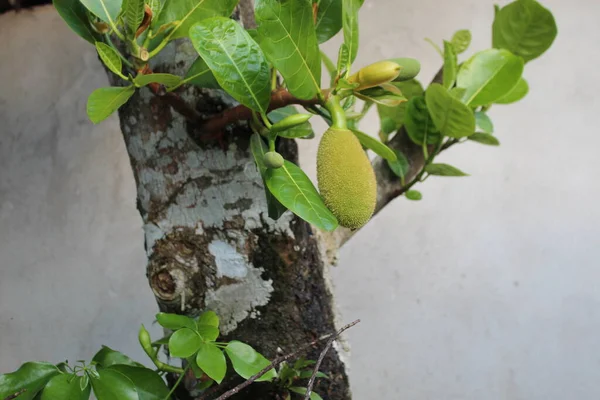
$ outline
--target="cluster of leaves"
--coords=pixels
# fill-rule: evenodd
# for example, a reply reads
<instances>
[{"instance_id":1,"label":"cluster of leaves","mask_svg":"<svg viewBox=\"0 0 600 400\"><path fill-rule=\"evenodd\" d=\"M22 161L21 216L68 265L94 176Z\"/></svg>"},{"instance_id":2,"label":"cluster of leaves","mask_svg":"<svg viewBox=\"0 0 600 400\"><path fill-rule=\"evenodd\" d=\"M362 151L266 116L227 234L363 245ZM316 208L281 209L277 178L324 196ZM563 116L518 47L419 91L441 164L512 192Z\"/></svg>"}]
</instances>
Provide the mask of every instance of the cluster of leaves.
<instances>
[{"instance_id":1,"label":"cluster of leaves","mask_svg":"<svg viewBox=\"0 0 600 400\"><path fill-rule=\"evenodd\" d=\"M464 62L459 64L458 55L466 51L471 41L471 33L466 30L457 31L450 41L444 41L443 50L434 45L444 60L441 83L432 83L425 91L417 79L396 84L409 101L393 108L378 107L381 124L380 138L385 141L403 126L411 140L422 147L427 161L424 170L413 183L426 179L428 175L447 176L466 176L464 172L450 165L433 163L434 158L441 149L450 145L468 140L486 145L498 146L500 141L495 137L493 124L487 113L493 104L512 104L525 97L529 89L527 81L523 77L524 64L543 54L551 45L557 35L557 29L552 13L534 0L517 0L501 8L497 7L493 25L492 48L477 52ZM398 160L388 165L403 180L408 172L408 160L399 152ZM421 194L414 190L407 190L406 197L411 200L421 200Z\"/></svg>"},{"instance_id":2,"label":"cluster of leaves","mask_svg":"<svg viewBox=\"0 0 600 400\"><path fill-rule=\"evenodd\" d=\"M29 362L22 365L17 371L0 376L0 399L13 398L20 400L88 400L92 391L98 400L169 400L177 385L170 390L161 376L166 372L178 373L182 378L189 368L201 382L196 389L205 390L215 383L221 383L227 373L227 356L234 371L244 379L248 379L269 366L270 362L248 344L237 341L227 343L217 342L219 335L219 318L214 312L208 311L195 318L174 314L160 313L155 316L161 326L171 331L170 335L153 342L143 325L140 330L139 339L141 346L156 366L156 370L150 369L117 351L105 346L96 353L89 364L81 360L73 369L65 362L56 365L44 362ZM277 381L278 385L290 392L299 393L307 389L295 385L298 380L309 377L313 370L306 370L314 361L299 359L291 367L283 362L278 372L272 368L255 381ZM168 346L170 356L186 360L186 369L175 367L157 359L161 346ZM322 373L318 373L318 377L328 377ZM311 399L320 399L317 393Z\"/></svg>"}]
</instances>

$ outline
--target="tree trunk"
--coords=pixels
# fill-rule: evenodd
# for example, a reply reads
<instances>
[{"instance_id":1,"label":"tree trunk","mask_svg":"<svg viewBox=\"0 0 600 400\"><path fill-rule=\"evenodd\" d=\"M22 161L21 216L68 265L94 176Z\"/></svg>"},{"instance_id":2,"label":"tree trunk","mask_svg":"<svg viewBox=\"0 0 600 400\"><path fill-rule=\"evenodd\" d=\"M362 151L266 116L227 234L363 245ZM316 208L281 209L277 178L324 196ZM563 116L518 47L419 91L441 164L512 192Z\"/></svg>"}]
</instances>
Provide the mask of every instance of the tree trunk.
<instances>
[{"instance_id":1,"label":"tree trunk","mask_svg":"<svg viewBox=\"0 0 600 400\"><path fill-rule=\"evenodd\" d=\"M222 328L227 340L236 339L249 343L269 358L292 351L300 346L336 329L334 307L327 274L331 258L325 237L289 212L276 221L268 218L264 187L249 150L250 132L245 122L231 128L218 138L205 137L201 129L170 108L166 97L154 96L148 88L141 88L119 112L120 123L136 181L138 208L144 222L145 244L148 258L147 277L161 310L194 316L205 310L214 310L221 318ZM339 400L350 399L349 385L342 357L343 349L334 347L327 355L322 370L330 374L331 379L314 387L325 399ZM168 72L183 76L197 55L188 40L178 40L162 51L152 65L154 72ZM220 91L189 87L178 94L204 116L211 116L234 102ZM256 383L235 398L242 399L278 399L270 383ZM294 141L280 141L279 150L288 160L297 160L297 149ZM186 382L191 396L197 396L191 382ZM307 356L315 360L320 349L315 349Z\"/></svg>"}]
</instances>

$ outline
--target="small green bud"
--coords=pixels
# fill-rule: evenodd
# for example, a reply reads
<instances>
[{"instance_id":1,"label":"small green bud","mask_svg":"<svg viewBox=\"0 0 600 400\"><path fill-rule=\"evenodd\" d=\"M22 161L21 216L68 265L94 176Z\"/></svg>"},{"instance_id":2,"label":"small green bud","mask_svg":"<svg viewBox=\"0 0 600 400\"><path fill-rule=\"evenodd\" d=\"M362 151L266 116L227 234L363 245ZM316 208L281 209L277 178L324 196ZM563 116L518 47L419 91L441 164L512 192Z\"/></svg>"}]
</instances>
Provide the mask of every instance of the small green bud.
<instances>
[{"instance_id":1,"label":"small green bud","mask_svg":"<svg viewBox=\"0 0 600 400\"><path fill-rule=\"evenodd\" d=\"M275 133L283 131L294 127L302 124L308 121L312 116L311 114L296 114L289 116L278 122L272 125L271 130L270 128L271 133Z\"/></svg>"},{"instance_id":2,"label":"small green bud","mask_svg":"<svg viewBox=\"0 0 600 400\"><path fill-rule=\"evenodd\" d=\"M395 62L391 61L380 61L361 69L355 74L351 76L347 81L352 84L357 83L360 85L354 90L361 90L377 86L392 81L398 77L401 72L401 66Z\"/></svg>"},{"instance_id":3,"label":"small green bud","mask_svg":"<svg viewBox=\"0 0 600 400\"><path fill-rule=\"evenodd\" d=\"M264 154L263 160L267 168L277 169L282 167L284 164L284 160L282 156L278 153L276 152L268 152Z\"/></svg>"},{"instance_id":4,"label":"small green bud","mask_svg":"<svg viewBox=\"0 0 600 400\"><path fill-rule=\"evenodd\" d=\"M144 350L151 358L153 353L154 355L154 351L152 347L152 343L151 338L149 333L144 326L145 325L141 325L138 335L138 339L140 344Z\"/></svg>"},{"instance_id":5,"label":"small green bud","mask_svg":"<svg viewBox=\"0 0 600 400\"><path fill-rule=\"evenodd\" d=\"M411 58L395 58L390 60L391 61L401 66L401 70L398 76L393 81L398 82L409 80L415 78L419 74L420 70L420 63L418 60Z\"/></svg>"}]
</instances>

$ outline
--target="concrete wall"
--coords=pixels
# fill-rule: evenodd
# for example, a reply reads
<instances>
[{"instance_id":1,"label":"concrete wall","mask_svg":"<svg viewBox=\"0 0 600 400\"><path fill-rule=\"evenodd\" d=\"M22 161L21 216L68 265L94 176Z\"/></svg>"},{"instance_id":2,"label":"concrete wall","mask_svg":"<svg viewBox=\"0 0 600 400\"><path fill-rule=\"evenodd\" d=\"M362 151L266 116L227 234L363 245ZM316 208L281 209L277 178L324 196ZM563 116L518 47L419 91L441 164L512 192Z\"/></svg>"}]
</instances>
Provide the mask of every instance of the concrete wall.
<instances>
[{"instance_id":1,"label":"concrete wall","mask_svg":"<svg viewBox=\"0 0 600 400\"><path fill-rule=\"evenodd\" d=\"M544 0L556 15L560 34L551 51L525 68L532 92L517 106L494 107L491 111L502 146L496 149L470 143L451 150L440 158L472 174L467 178L432 178L420 186L425 199L415 203L400 198L380 214L345 247L333 276L344 320L363 319L348 335L353 348L351 377L356 398L480 400L588 400L600 398L600 293L597 289L600 278L600 222L597 148L600 142L596 129L600 81L597 77L600 3L595 0ZM101 343L128 350L135 349L137 324L150 324L156 306L144 279L141 223L134 206L134 185L115 117L96 127L85 119L85 98L95 88L107 84L92 48L72 35L50 8L0 17L0 271L0 372L6 372L28 359L89 358ZM427 81L442 61L422 38L429 37L439 42L461 27L474 31L473 50L489 47L493 1L459 0L450 2L432 1L367 0L361 15L362 42L358 63L395 56L413 56L423 61L422 80ZM302 143L304 163L312 174L316 142ZM376 132L376 115L370 115L364 129ZM334 55L339 41L326 47Z\"/></svg>"}]
</instances>

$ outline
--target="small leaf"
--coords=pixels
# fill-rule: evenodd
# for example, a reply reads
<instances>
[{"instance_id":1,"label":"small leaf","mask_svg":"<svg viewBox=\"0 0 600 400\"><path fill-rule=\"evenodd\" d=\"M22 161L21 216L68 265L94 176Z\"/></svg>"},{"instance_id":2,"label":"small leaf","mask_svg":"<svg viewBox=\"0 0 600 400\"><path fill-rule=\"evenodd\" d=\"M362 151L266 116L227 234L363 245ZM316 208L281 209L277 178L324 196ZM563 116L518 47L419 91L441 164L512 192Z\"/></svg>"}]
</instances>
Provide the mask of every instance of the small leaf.
<instances>
[{"instance_id":1,"label":"small leaf","mask_svg":"<svg viewBox=\"0 0 600 400\"><path fill-rule=\"evenodd\" d=\"M136 362L129 357L122 353L118 351L112 349L106 346L102 346L101 350L98 351L94 356L92 360L96 364L101 367L106 368L112 365L123 365L138 366L142 366L142 364Z\"/></svg>"},{"instance_id":2,"label":"small leaf","mask_svg":"<svg viewBox=\"0 0 600 400\"><path fill-rule=\"evenodd\" d=\"M133 384L140 400L163 400L169 393L169 388L157 372L147 368L141 367L136 367L125 365L113 365L108 369L119 372L128 378Z\"/></svg>"},{"instance_id":3,"label":"small leaf","mask_svg":"<svg viewBox=\"0 0 600 400\"><path fill-rule=\"evenodd\" d=\"M112 369L101 369L98 371L99 377L91 379L92 386L95 397L99 400L141 400L133 382L120 372Z\"/></svg>"},{"instance_id":4,"label":"small leaf","mask_svg":"<svg viewBox=\"0 0 600 400\"><path fill-rule=\"evenodd\" d=\"M466 89L458 87L454 87L449 91L452 96L458 99L462 99L466 91Z\"/></svg>"},{"instance_id":5,"label":"small leaf","mask_svg":"<svg viewBox=\"0 0 600 400\"><path fill-rule=\"evenodd\" d=\"M387 163L389 167L395 175L401 178L401 182L404 187L405 182L404 181L407 174L410 168L410 165L407 158L402 152L398 150L394 150L396 155L396 160L391 162L389 160Z\"/></svg>"},{"instance_id":6,"label":"small leaf","mask_svg":"<svg viewBox=\"0 0 600 400\"><path fill-rule=\"evenodd\" d=\"M389 107L382 105L378 105L377 108L381 123L381 129L384 134L390 134L396 132L404 124L404 117L406 110L407 102L403 102L395 107ZM422 96L424 91L422 86L418 81L413 79L408 81L393 83L401 92L404 97L408 100L412 99L413 97Z\"/></svg>"},{"instance_id":7,"label":"small leaf","mask_svg":"<svg viewBox=\"0 0 600 400\"><path fill-rule=\"evenodd\" d=\"M457 76L457 86L465 89L465 93L463 97L463 102L468 105L473 106L478 106L490 104L508 93L518 82L523 71L523 59L503 49L489 49L477 53L462 65Z\"/></svg>"},{"instance_id":8,"label":"small leaf","mask_svg":"<svg viewBox=\"0 0 600 400\"><path fill-rule=\"evenodd\" d=\"M201 337L206 341L214 341L219 337L220 333L218 328L214 326L205 324L197 323L196 330Z\"/></svg>"},{"instance_id":9,"label":"small leaf","mask_svg":"<svg viewBox=\"0 0 600 400\"><path fill-rule=\"evenodd\" d=\"M501 145L497 138L490 134L484 133L476 133L468 137L468 139L485 145L497 146Z\"/></svg>"},{"instance_id":10,"label":"small leaf","mask_svg":"<svg viewBox=\"0 0 600 400\"><path fill-rule=\"evenodd\" d=\"M80 0L81 3L91 12L105 22L109 23L111 25L115 25L118 16L121 10L122 4L122 0Z\"/></svg>"},{"instance_id":11,"label":"small leaf","mask_svg":"<svg viewBox=\"0 0 600 400\"><path fill-rule=\"evenodd\" d=\"M129 33L132 38L135 34L141 24L143 20L144 14L144 0L125 0L125 6L124 13L126 20Z\"/></svg>"},{"instance_id":12,"label":"small leaf","mask_svg":"<svg viewBox=\"0 0 600 400\"><path fill-rule=\"evenodd\" d=\"M255 111L265 114L269 105L271 93L270 86L270 73L269 66L260 48L244 29L236 22L227 18L215 17L196 24L190 29L190 38L197 51L211 69L220 86L239 102Z\"/></svg>"},{"instance_id":13,"label":"small leaf","mask_svg":"<svg viewBox=\"0 0 600 400\"><path fill-rule=\"evenodd\" d=\"M552 13L537 2L533 0L516 0L499 10L495 17L493 25L493 47L507 49L517 56L521 56L526 62L530 61L540 56L551 46L557 34L557 27Z\"/></svg>"},{"instance_id":14,"label":"small leaf","mask_svg":"<svg viewBox=\"0 0 600 400\"><path fill-rule=\"evenodd\" d=\"M292 163L286 160L281 168L275 169L268 169L266 173L266 183L269 190L279 202L301 218L314 225L318 228L327 231L334 231L338 225L337 219L325 205L321 197L311 181L299 167Z\"/></svg>"},{"instance_id":15,"label":"small leaf","mask_svg":"<svg viewBox=\"0 0 600 400\"><path fill-rule=\"evenodd\" d=\"M335 79L337 75L337 71L336 66L333 62L327 55L326 53L322 52L321 53L321 59L328 72L330 76L330 82L332 86L335 82Z\"/></svg>"},{"instance_id":16,"label":"small leaf","mask_svg":"<svg viewBox=\"0 0 600 400\"><path fill-rule=\"evenodd\" d=\"M98 53L101 59L108 69L117 75L123 77L122 72L122 62L116 50L104 43L100 42L96 42L95 45Z\"/></svg>"},{"instance_id":17,"label":"small leaf","mask_svg":"<svg viewBox=\"0 0 600 400\"><path fill-rule=\"evenodd\" d=\"M313 371L311 370L305 370L307 371L302 371L299 376L302 379L307 379L311 377L313 373ZM317 378L330 379L328 375L320 371L318 371L316 375Z\"/></svg>"},{"instance_id":18,"label":"small leaf","mask_svg":"<svg viewBox=\"0 0 600 400\"><path fill-rule=\"evenodd\" d=\"M448 89L453 87L456 79L457 71L457 56L454 49L452 44L450 42L444 41L444 54L443 77L443 86Z\"/></svg>"},{"instance_id":19,"label":"small leaf","mask_svg":"<svg viewBox=\"0 0 600 400\"><path fill-rule=\"evenodd\" d=\"M219 384L221 383L225 376L227 368L226 360L222 351L215 345L208 343L202 343L199 349L196 358L196 363L208 376Z\"/></svg>"},{"instance_id":20,"label":"small leaf","mask_svg":"<svg viewBox=\"0 0 600 400\"><path fill-rule=\"evenodd\" d=\"M184 80L188 83L192 84L199 87L210 88L220 88L217 81L209 67L201 57L198 57L193 63L187 72Z\"/></svg>"},{"instance_id":21,"label":"small leaf","mask_svg":"<svg viewBox=\"0 0 600 400\"><path fill-rule=\"evenodd\" d=\"M161 312L156 314L156 319L159 324L163 327L169 329L174 330L186 327L192 329L196 329L196 321L192 318L182 315Z\"/></svg>"},{"instance_id":22,"label":"small leaf","mask_svg":"<svg viewBox=\"0 0 600 400\"><path fill-rule=\"evenodd\" d=\"M196 353L202 343L201 337L193 330L189 328L183 328L174 332L169 340L169 350L172 356L183 358L188 357Z\"/></svg>"},{"instance_id":23,"label":"small leaf","mask_svg":"<svg viewBox=\"0 0 600 400\"><path fill-rule=\"evenodd\" d=\"M460 138L468 136L475 132L475 118L471 109L459 100L454 97L440 84L434 83L426 90L426 103L433 122L443 135L455 138Z\"/></svg>"},{"instance_id":24,"label":"small leaf","mask_svg":"<svg viewBox=\"0 0 600 400\"><path fill-rule=\"evenodd\" d=\"M455 177L462 176L467 176L469 175L452 166L447 164L439 163L434 163L426 166L425 170L428 174L436 176L451 176Z\"/></svg>"},{"instance_id":25,"label":"small leaf","mask_svg":"<svg viewBox=\"0 0 600 400\"><path fill-rule=\"evenodd\" d=\"M320 92L321 76L321 65L320 54L313 19L313 10L308 1L299 1L259 0L256 4L255 11L261 47L269 60L283 77L290 93L299 98L308 100L313 98Z\"/></svg>"},{"instance_id":26,"label":"small leaf","mask_svg":"<svg viewBox=\"0 0 600 400\"><path fill-rule=\"evenodd\" d=\"M153 73L151 74L138 74L134 80L134 84L141 87L145 86L151 83L156 83L161 84L168 87L176 86L181 82L181 78L178 76L166 73Z\"/></svg>"},{"instance_id":27,"label":"small leaf","mask_svg":"<svg viewBox=\"0 0 600 400\"><path fill-rule=\"evenodd\" d=\"M89 374L85 373L87 374L82 375L80 380L79 383L80 391L84 393L89 386L90 392L91 390ZM99 376L96 370L91 370L89 371L94 371L93 376L94 378L98 378ZM89 391L88 393L88 398L89 396Z\"/></svg>"},{"instance_id":28,"label":"small leaf","mask_svg":"<svg viewBox=\"0 0 600 400\"><path fill-rule=\"evenodd\" d=\"M342 18L344 41L348 49L349 63L352 64L357 56L359 43L359 34L358 13L359 9L362 4L360 0L342 0Z\"/></svg>"},{"instance_id":29,"label":"small leaf","mask_svg":"<svg viewBox=\"0 0 600 400\"><path fill-rule=\"evenodd\" d=\"M219 326L219 318L217 314L213 311L208 310L202 313L198 318L197 323L200 324L205 325L209 325L218 328Z\"/></svg>"},{"instance_id":30,"label":"small leaf","mask_svg":"<svg viewBox=\"0 0 600 400\"><path fill-rule=\"evenodd\" d=\"M91 121L96 124L107 118L120 107L128 101L135 91L135 87L131 85L124 87L110 87L97 89L89 96L87 104L87 113Z\"/></svg>"},{"instance_id":31,"label":"small leaf","mask_svg":"<svg viewBox=\"0 0 600 400\"><path fill-rule=\"evenodd\" d=\"M86 9L79 0L53 0L53 5L61 17L74 32L87 41L94 45L99 38L99 34L95 32L90 23Z\"/></svg>"},{"instance_id":32,"label":"small leaf","mask_svg":"<svg viewBox=\"0 0 600 400\"><path fill-rule=\"evenodd\" d=\"M288 389L292 392L304 395L306 394L307 388L301 387L291 387ZM315 392L311 390L310 399L311 400L323 400L322 397Z\"/></svg>"},{"instance_id":33,"label":"small leaf","mask_svg":"<svg viewBox=\"0 0 600 400\"><path fill-rule=\"evenodd\" d=\"M337 68L337 73L338 75L345 71L349 70L350 68L350 52L348 47L346 43L342 43L338 51Z\"/></svg>"},{"instance_id":34,"label":"small leaf","mask_svg":"<svg viewBox=\"0 0 600 400\"><path fill-rule=\"evenodd\" d=\"M342 0L320 0L317 15L315 27L318 41L319 43L323 43L327 41L337 34L342 28Z\"/></svg>"},{"instance_id":35,"label":"small leaf","mask_svg":"<svg viewBox=\"0 0 600 400\"><path fill-rule=\"evenodd\" d=\"M414 201L418 201L422 200L422 193L416 190L407 190L409 191L405 192L405 197L409 200Z\"/></svg>"},{"instance_id":36,"label":"small leaf","mask_svg":"<svg viewBox=\"0 0 600 400\"><path fill-rule=\"evenodd\" d=\"M359 140L362 146L373 151L378 155L390 162L394 162L398 160L397 159L395 152L387 146L374 138L365 133L358 130L351 130Z\"/></svg>"},{"instance_id":37,"label":"small leaf","mask_svg":"<svg viewBox=\"0 0 600 400\"><path fill-rule=\"evenodd\" d=\"M248 379L259 372L270 364L270 362L250 346L244 343L237 341L232 341L226 346L225 350L232 363L234 369L239 375L245 379ZM263 381L270 381L277 377L277 372L273 369L271 369L263 376L257 379L258 382Z\"/></svg>"},{"instance_id":38,"label":"small leaf","mask_svg":"<svg viewBox=\"0 0 600 400\"><path fill-rule=\"evenodd\" d=\"M266 181L266 176L267 168L264 162L264 156L267 151L268 153L268 147L261 138L259 134L254 133L251 137L250 144L250 148L262 178L265 189L269 217L276 220L287 211L287 208L280 203L267 188Z\"/></svg>"},{"instance_id":39,"label":"small leaf","mask_svg":"<svg viewBox=\"0 0 600 400\"><path fill-rule=\"evenodd\" d=\"M425 142L429 145L434 145L438 143L442 140L442 136L432 120L423 96L418 96L413 98L408 102L405 113L404 124L405 128L410 139L415 143L421 145Z\"/></svg>"},{"instance_id":40,"label":"small leaf","mask_svg":"<svg viewBox=\"0 0 600 400\"><path fill-rule=\"evenodd\" d=\"M309 121L302 124L278 133L278 136L291 139L302 138L310 138L314 137L314 132ZM281 121L285 118L289 116L294 115L298 113L294 106L287 106L282 108L276 109L272 111L268 114L269 119L275 124Z\"/></svg>"},{"instance_id":41,"label":"small leaf","mask_svg":"<svg viewBox=\"0 0 600 400\"><path fill-rule=\"evenodd\" d=\"M479 112L475 112L475 114L476 126L480 128L483 132L490 134L494 132L494 129L492 121L486 113L482 111L477 111Z\"/></svg>"},{"instance_id":42,"label":"small leaf","mask_svg":"<svg viewBox=\"0 0 600 400\"><path fill-rule=\"evenodd\" d=\"M49 380L60 373L59 369L53 364L42 362L27 362L22 365L15 372L0 375L0 399L4 399L19 392L24 389L27 390L17 397L18 400L32 400L40 390L42 390Z\"/></svg>"},{"instance_id":43,"label":"small leaf","mask_svg":"<svg viewBox=\"0 0 600 400\"><path fill-rule=\"evenodd\" d=\"M505 95L498 99L494 101L494 103L501 104L510 104L518 101L525 97L529 91L529 87L527 81L522 77L517 84Z\"/></svg>"},{"instance_id":44,"label":"small leaf","mask_svg":"<svg viewBox=\"0 0 600 400\"><path fill-rule=\"evenodd\" d=\"M389 107L394 107L407 101L407 100L396 86L392 84L385 84L379 86L363 90L359 92L354 92L355 96L364 101L370 102Z\"/></svg>"},{"instance_id":45,"label":"small leaf","mask_svg":"<svg viewBox=\"0 0 600 400\"><path fill-rule=\"evenodd\" d=\"M81 376L76 376L69 374L60 374L53 377L46 385L41 393L40 400L88 400L90 395L91 389L88 384L84 385L84 376L87 381L87 375ZM20 395L17 399L21 399Z\"/></svg>"},{"instance_id":46,"label":"small leaf","mask_svg":"<svg viewBox=\"0 0 600 400\"><path fill-rule=\"evenodd\" d=\"M467 50L470 45L472 38L471 32L468 30L460 30L455 32L451 40L452 45L456 54L460 54Z\"/></svg>"}]
</instances>

